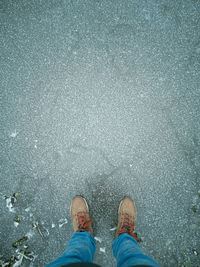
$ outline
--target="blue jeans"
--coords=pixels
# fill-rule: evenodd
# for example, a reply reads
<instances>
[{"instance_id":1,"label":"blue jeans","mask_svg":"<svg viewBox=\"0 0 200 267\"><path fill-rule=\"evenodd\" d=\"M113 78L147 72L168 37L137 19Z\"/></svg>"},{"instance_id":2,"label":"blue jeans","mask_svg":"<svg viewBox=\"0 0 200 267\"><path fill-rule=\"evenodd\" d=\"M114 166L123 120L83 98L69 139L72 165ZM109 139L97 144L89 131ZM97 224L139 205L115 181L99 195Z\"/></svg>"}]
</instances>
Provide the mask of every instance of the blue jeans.
<instances>
[{"instance_id":1,"label":"blue jeans","mask_svg":"<svg viewBox=\"0 0 200 267\"><path fill-rule=\"evenodd\" d=\"M52 262L45 267L59 267L65 264L75 263L80 262L92 262L93 260L96 248L96 242L93 236L88 232L75 232L72 236L68 244L66 251L58 258ZM158 263L153 259L143 253L137 241L133 237L125 233L118 236L113 242L112 247L114 256L117 261L117 267L124 267L140 265L148 265L154 267L160 267Z\"/></svg>"}]
</instances>

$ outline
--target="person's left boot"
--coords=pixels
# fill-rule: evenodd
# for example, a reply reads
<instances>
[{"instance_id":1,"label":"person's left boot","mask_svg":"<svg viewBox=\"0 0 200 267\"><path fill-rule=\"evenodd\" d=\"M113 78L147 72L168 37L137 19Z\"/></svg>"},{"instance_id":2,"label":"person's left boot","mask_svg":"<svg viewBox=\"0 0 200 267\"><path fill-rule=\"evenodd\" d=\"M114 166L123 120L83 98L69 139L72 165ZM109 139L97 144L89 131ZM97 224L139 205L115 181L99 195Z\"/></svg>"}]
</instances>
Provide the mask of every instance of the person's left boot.
<instances>
[{"instance_id":1,"label":"person's left boot","mask_svg":"<svg viewBox=\"0 0 200 267\"><path fill-rule=\"evenodd\" d=\"M91 227L92 222L89 215L89 210L88 205L85 199L86 198L84 198L80 196L76 196L72 201L70 210L72 223L74 230L74 232L86 232L84 231L90 232L93 236L93 232L92 225Z\"/></svg>"}]
</instances>

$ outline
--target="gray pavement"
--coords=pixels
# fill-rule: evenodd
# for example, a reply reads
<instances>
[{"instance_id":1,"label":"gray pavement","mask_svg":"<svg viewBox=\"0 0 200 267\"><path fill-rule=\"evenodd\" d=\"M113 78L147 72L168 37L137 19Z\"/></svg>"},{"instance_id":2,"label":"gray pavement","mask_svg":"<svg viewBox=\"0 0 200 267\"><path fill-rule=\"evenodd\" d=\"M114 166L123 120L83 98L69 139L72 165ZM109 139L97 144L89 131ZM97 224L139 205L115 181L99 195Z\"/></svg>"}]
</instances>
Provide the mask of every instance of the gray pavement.
<instances>
[{"instance_id":1,"label":"gray pavement","mask_svg":"<svg viewBox=\"0 0 200 267\"><path fill-rule=\"evenodd\" d=\"M142 239L141 245L145 252L154 258L163 266L200 267L200 107L200 1L132 0L128 1L87 0L83 1L77 0L36 0L0 0L0 47L1 141L0 238L1 242L0 255L2 263L14 255L20 258L19 249L33 253L22 260L21 266L43 266L60 255L64 251L73 231L70 221L69 210L71 199L78 194L85 196L90 206L97 242L95 262L110 267L116 265L112 253L111 246L117 221L117 209L122 196L129 195L135 200L138 212L137 232ZM16 248L11 245L24 236L29 237Z\"/></svg>"}]
</instances>

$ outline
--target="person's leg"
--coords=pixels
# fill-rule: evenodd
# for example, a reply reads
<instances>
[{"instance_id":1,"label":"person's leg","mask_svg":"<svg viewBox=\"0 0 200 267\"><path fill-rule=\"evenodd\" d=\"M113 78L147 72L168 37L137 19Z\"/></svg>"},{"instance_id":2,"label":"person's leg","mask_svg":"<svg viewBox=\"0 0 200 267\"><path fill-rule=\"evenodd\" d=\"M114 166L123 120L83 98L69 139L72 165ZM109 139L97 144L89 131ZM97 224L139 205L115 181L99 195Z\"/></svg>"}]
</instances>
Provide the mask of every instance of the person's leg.
<instances>
[{"instance_id":1,"label":"person's leg","mask_svg":"<svg viewBox=\"0 0 200 267\"><path fill-rule=\"evenodd\" d=\"M148 256L143 253L141 248L137 241L136 242L135 238L128 234L125 233L120 235L113 241L112 249L113 247L113 254L117 261L117 267L124 267L142 265L150 266L155 267L159 267L159 265L155 260Z\"/></svg>"},{"instance_id":2,"label":"person's leg","mask_svg":"<svg viewBox=\"0 0 200 267\"><path fill-rule=\"evenodd\" d=\"M117 261L117 267L143 266L159 267L159 264L154 260L148 256L143 253L139 245L140 240L138 239L136 234L134 234L134 229L136 224L137 218L137 214L136 207L132 199L127 197L121 201L118 212L118 226L116 232L115 239L112 245L113 254Z\"/></svg>"},{"instance_id":3,"label":"person's leg","mask_svg":"<svg viewBox=\"0 0 200 267\"><path fill-rule=\"evenodd\" d=\"M71 207L70 209L72 224L75 232L72 236L68 244L66 251L58 258L46 266L50 267L54 267L61 266L65 264L75 263L82 262L92 262L94 255L96 247L96 242L93 236L93 230L91 225L92 223L89 213L89 209L86 201L83 197L77 196L72 201Z\"/></svg>"},{"instance_id":4,"label":"person's leg","mask_svg":"<svg viewBox=\"0 0 200 267\"><path fill-rule=\"evenodd\" d=\"M65 252L58 258L52 262L47 265L47 267L56 267L61 266L67 264L79 262L92 262L93 260L96 248L96 242L93 236L88 232L77 232L72 235L72 236L67 246L67 248Z\"/></svg>"}]
</instances>

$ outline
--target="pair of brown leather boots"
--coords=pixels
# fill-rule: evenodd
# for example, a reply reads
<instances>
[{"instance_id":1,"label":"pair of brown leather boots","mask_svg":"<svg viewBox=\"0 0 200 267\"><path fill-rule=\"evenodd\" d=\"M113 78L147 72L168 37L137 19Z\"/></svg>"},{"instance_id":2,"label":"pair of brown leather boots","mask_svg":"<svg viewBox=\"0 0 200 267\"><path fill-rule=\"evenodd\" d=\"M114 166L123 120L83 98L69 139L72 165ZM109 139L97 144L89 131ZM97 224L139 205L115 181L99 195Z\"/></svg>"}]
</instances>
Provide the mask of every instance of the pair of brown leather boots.
<instances>
[{"instance_id":1,"label":"pair of brown leather boots","mask_svg":"<svg viewBox=\"0 0 200 267\"><path fill-rule=\"evenodd\" d=\"M137 214L136 207L133 200L129 197L125 197L121 202L119 206L118 215L118 224L115 237L116 238L121 234L126 233L130 235L135 238L138 242L140 241L137 236L134 232L135 224L136 226ZM70 210L71 214L71 218L73 227L75 232L83 232L87 231L91 233L93 236L92 222L91 218L90 218L88 205L85 199L86 198L84 198L80 196L76 196L72 201Z\"/></svg>"}]
</instances>

